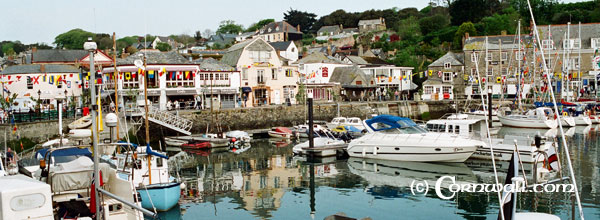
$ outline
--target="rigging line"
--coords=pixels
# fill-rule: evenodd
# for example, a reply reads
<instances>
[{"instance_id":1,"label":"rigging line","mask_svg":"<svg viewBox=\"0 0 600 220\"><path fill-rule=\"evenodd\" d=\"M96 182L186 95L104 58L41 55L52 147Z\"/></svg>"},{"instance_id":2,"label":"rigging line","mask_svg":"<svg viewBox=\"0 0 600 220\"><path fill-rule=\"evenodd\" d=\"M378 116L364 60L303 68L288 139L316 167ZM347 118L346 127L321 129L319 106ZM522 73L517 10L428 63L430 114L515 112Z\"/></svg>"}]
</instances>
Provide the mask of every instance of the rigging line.
<instances>
[{"instance_id":1,"label":"rigging line","mask_svg":"<svg viewBox=\"0 0 600 220\"><path fill-rule=\"evenodd\" d=\"M558 124L566 156L572 182L575 185L574 190L580 217L581 220L584 220L584 216L578 189L571 160L568 146L566 140L563 128L562 123L560 123L562 116L557 114L557 119L559 123ZM533 14L531 5L530 0L527 0L528 6L530 13L534 30L535 36L538 42L540 41L539 32ZM555 112L558 112L558 109L555 96L554 95L553 87L549 86L551 96L554 106ZM547 73L548 70L545 62L542 62L542 66ZM549 85L551 85L551 79L548 73L546 77L548 81ZM542 50L542 59L546 59ZM539 44L540 49L542 49L541 44Z\"/></svg>"},{"instance_id":2,"label":"rigging line","mask_svg":"<svg viewBox=\"0 0 600 220\"><path fill-rule=\"evenodd\" d=\"M486 108L485 102L483 96L483 91L481 83L481 77L479 71L479 69L478 60L475 64L478 81L478 86L480 93L480 97L481 99L484 112L487 136L488 142L490 149L491 156L493 168L495 179L496 185L497 185L501 184L499 182L496 165L495 160L495 156L491 139L490 128L489 123L493 123L490 121L488 121L488 110ZM497 192L499 201L499 208L501 213L503 213L502 196L502 195L499 189ZM502 218L502 220L505 220L504 215L500 215ZM492 98L490 93L487 98L490 99ZM487 63L487 53L486 56L485 62ZM487 37L486 39L486 48L487 46Z\"/></svg>"}]
</instances>

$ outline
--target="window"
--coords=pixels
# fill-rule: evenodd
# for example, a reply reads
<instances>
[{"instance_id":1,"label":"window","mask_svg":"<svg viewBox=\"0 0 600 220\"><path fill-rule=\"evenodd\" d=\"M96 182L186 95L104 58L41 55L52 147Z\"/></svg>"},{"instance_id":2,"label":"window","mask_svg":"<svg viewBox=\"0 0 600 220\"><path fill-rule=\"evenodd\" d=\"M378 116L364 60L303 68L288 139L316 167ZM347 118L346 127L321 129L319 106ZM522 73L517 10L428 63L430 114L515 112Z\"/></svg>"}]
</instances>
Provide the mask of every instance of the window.
<instances>
[{"instance_id":1,"label":"window","mask_svg":"<svg viewBox=\"0 0 600 220\"><path fill-rule=\"evenodd\" d=\"M194 85L194 76L195 74L191 71L173 71L171 72L167 72L166 79L166 85L168 88L185 87L193 87ZM204 81L205 80L214 80L214 78L213 73L205 75ZM210 82L203 82L206 84L210 84ZM208 75L210 76L210 79L208 79Z\"/></svg>"},{"instance_id":2,"label":"window","mask_svg":"<svg viewBox=\"0 0 600 220\"><path fill-rule=\"evenodd\" d=\"M139 86L138 80L138 76L137 72L126 72L124 73L123 74L123 87L126 88L138 88ZM167 74L167 78L169 78L170 74L175 72L168 72Z\"/></svg>"},{"instance_id":3,"label":"window","mask_svg":"<svg viewBox=\"0 0 600 220\"><path fill-rule=\"evenodd\" d=\"M248 80L248 69L246 68L242 68L242 80Z\"/></svg>"},{"instance_id":4,"label":"window","mask_svg":"<svg viewBox=\"0 0 600 220\"><path fill-rule=\"evenodd\" d=\"M452 87L450 86L442 86L442 93L446 93L450 94L452 89Z\"/></svg>"},{"instance_id":5,"label":"window","mask_svg":"<svg viewBox=\"0 0 600 220\"><path fill-rule=\"evenodd\" d=\"M568 67L570 70L574 70L579 69L579 59L577 58L571 58L569 64L568 63Z\"/></svg>"},{"instance_id":6,"label":"window","mask_svg":"<svg viewBox=\"0 0 600 220\"><path fill-rule=\"evenodd\" d=\"M522 52L518 51L515 51L515 59L519 61L523 60L523 58L524 52L520 51Z\"/></svg>"},{"instance_id":7,"label":"window","mask_svg":"<svg viewBox=\"0 0 600 220\"><path fill-rule=\"evenodd\" d=\"M545 63L547 68L551 69L552 68L551 65L552 64L550 59L545 59Z\"/></svg>"},{"instance_id":8,"label":"window","mask_svg":"<svg viewBox=\"0 0 600 220\"><path fill-rule=\"evenodd\" d=\"M492 67L488 67L487 72L487 76L493 76L494 72Z\"/></svg>"},{"instance_id":9,"label":"window","mask_svg":"<svg viewBox=\"0 0 600 220\"><path fill-rule=\"evenodd\" d=\"M257 82L260 83L265 83L264 78L264 70L257 70Z\"/></svg>"},{"instance_id":10,"label":"window","mask_svg":"<svg viewBox=\"0 0 600 220\"><path fill-rule=\"evenodd\" d=\"M362 85L362 81L356 81L356 85Z\"/></svg>"},{"instance_id":11,"label":"window","mask_svg":"<svg viewBox=\"0 0 600 220\"><path fill-rule=\"evenodd\" d=\"M156 166L158 167L162 167L163 165L163 158L159 157L157 157L156 160Z\"/></svg>"},{"instance_id":12,"label":"window","mask_svg":"<svg viewBox=\"0 0 600 220\"><path fill-rule=\"evenodd\" d=\"M493 59L493 53L488 53L486 59L486 61L492 61Z\"/></svg>"},{"instance_id":13,"label":"window","mask_svg":"<svg viewBox=\"0 0 600 220\"><path fill-rule=\"evenodd\" d=\"M293 77L293 70L291 69L286 69L285 73L286 77Z\"/></svg>"},{"instance_id":14,"label":"window","mask_svg":"<svg viewBox=\"0 0 600 220\"><path fill-rule=\"evenodd\" d=\"M478 53L477 52L473 52L471 55L471 62L477 62L478 57Z\"/></svg>"},{"instance_id":15,"label":"window","mask_svg":"<svg viewBox=\"0 0 600 220\"><path fill-rule=\"evenodd\" d=\"M471 74L472 76L476 76L477 74L477 69L475 68L471 68Z\"/></svg>"},{"instance_id":16,"label":"window","mask_svg":"<svg viewBox=\"0 0 600 220\"><path fill-rule=\"evenodd\" d=\"M272 68L271 70L272 74L272 78L273 80L277 80L277 69L276 68Z\"/></svg>"},{"instance_id":17,"label":"window","mask_svg":"<svg viewBox=\"0 0 600 220\"><path fill-rule=\"evenodd\" d=\"M271 55L269 51L250 51L250 58L256 63L268 62L268 61L271 57Z\"/></svg>"},{"instance_id":18,"label":"window","mask_svg":"<svg viewBox=\"0 0 600 220\"><path fill-rule=\"evenodd\" d=\"M591 47L595 49L598 48L600 48L600 38L592 38L591 41Z\"/></svg>"},{"instance_id":19,"label":"window","mask_svg":"<svg viewBox=\"0 0 600 220\"><path fill-rule=\"evenodd\" d=\"M33 84L32 77L28 76L27 77L27 89L33 89Z\"/></svg>"},{"instance_id":20,"label":"window","mask_svg":"<svg viewBox=\"0 0 600 220\"><path fill-rule=\"evenodd\" d=\"M423 93L426 94L432 94L433 92L433 86L424 86L424 90Z\"/></svg>"},{"instance_id":21,"label":"window","mask_svg":"<svg viewBox=\"0 0 600 220\"><path fill-rule=\"evenodd\" d=\"M501 60L503 60L503 61L508 59L508 53L506 52L501 52Z\"/></svg>"},{"instance_id":22,"label":"window","mask_svg":"<svg viewBox=\"0 0 600 220\"><path fill-rule=\"evenodd\" d=\"M508 68L504 67L501 69L501 75L507 75L508 73Z\"/></svg>"},{"instance_id":23,"label":"window","mask_svg":"<svg viewBox=\"0 0 600 220\"><path fill-rule=\"evenodd\" d=\"M449 62L445 63L444 64L444 68L446 69L450 69L451 67L451 63Z\"/></svg>"},{"instance_id":24,"label":"window","mask_svg":"<svg viewBox=\"0 0 600 220\"><path fill-rule=\"evenodd\" d=\"M452 82L452 74L454 73L450 72L444 72L443 75L443 82Z\"/></svg>"},{"instance_id":25,"label":"window","mask_svg":"<svg viewBox=\"0 0 600 220\"><path fill-rule=\"evenodd\" d=\"M566 49L579 49L581 44L579 39L564 39L563 42L563 47Z\"/></svg>"},{"instance_id":26,"label":"window","mask_svg":"<svg viewBox=\"0 0 600 220\"><path fill-rule=\"evenodd\" d=\"M543 49L554 49L554 42L551 40L542 40L542 45Z\"/></svg>"}]
</instances>

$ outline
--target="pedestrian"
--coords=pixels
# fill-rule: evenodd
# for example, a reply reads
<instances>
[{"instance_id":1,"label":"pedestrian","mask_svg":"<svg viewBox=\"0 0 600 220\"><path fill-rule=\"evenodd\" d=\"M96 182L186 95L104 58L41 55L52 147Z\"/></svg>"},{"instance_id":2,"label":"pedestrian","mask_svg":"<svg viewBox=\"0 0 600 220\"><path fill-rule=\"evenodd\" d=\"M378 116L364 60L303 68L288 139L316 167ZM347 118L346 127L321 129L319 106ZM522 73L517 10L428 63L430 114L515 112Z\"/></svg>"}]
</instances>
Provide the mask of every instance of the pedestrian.
<instances>
[{"instance_id":1,"label":"pedestrian","mask_svg":"<svg viewBox=\"0 0 600 220\"><path fill-rule=\"evenodd\" d=\"M394 94L395 95L395 99L398 100L399 100L399 92L397 89Z\"/></svg>"},{"instance_id":2,"label":"pedestrian","mask_svg":"<svg viewBox=\"0 0 600 220\"><path fill-rule=\"evenodd\" d=\"M175 105L175 110L179 110L180 106L179 103L180 102L176 99L173 104Z\"/></svg>"},{"instance_id":3,"label":"pedestrian","mask_svg":"<svg viewBox=\"0 0 600 220\"><path fill-rule=\"evenodd\" d=\"M172 110L172 104L171 100L168 100L166 105L168 105L166 107L168 111Z\"/></svg>"}]
</instances>

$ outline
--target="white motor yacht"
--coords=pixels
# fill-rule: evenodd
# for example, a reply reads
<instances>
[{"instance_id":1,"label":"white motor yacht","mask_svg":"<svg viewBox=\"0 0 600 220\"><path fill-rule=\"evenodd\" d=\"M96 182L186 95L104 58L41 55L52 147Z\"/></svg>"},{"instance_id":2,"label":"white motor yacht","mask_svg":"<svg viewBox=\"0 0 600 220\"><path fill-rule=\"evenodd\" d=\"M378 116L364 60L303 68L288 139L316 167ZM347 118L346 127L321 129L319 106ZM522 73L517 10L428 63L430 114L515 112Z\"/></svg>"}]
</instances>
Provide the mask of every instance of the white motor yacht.
<instances>
[{"instance_id":1,"label":"white motor yacht","mask_svg":"<svg viewBox=\"0 0 600 220\"><path fill-rule=\"evenodd\" d=\"M512 115L499 116L499 119L503 126L517 127L528 128L550 128L548 129L557 128L558 124L553 112L552 109L545 107L541 107L528 111L525 115L519 114L510 114Z\"/></svg>"},{"instance_id":2,"label":"white motor yacht","mask_svg":"<svg viewBox=\"0 0 600 220\"><path fill-rule=\"evenodd\" d=\"M333 121L326 123L327 128L332 129L336 128L338 126L346 124L347 118L343 117L337 117L333 119L331 120Z\"/></svg>"},{"instance_id":3,"label":"white motor yacht","mask_svg":"<svg viewBox=\"0 0 600 220\"><path fill-rule=\"evenodd\" d=\"M484 142L466 138L451 134L430 132L416 125L413 121L408 118L388 115L381 115L364 121L365 127L368 133L361 137L352 141L347 148L348 156L355 157L407 161L430 162L463 162L467 159L475 152L477 148L484 146Z\"/></svg>"}]
</instances>

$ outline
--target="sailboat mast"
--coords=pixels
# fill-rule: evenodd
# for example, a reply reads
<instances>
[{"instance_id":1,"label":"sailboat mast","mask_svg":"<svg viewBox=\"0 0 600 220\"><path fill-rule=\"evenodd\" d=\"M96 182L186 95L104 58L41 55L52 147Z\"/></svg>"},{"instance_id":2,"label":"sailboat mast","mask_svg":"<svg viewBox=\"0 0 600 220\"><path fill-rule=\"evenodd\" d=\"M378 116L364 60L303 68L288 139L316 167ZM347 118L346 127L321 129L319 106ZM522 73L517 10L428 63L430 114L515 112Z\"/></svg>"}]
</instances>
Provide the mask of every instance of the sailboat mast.
<instances>
[{"instance_id":1,"label":"sailboat mast","mask_svg":"<svg viewBox=\"0 0 600 220\"><path fill-rule=\"evenodd\" d=\"M571 22L568 22L567 25L567 37L568 41L567 42L568 48L565 49L567 49L566 60L567 63L566 68L566 72L564 78L567 84L566 89L567 87L567 100L572 101L570 100L572 93L571 95L572 89L570 83L569 77L570 71L573 67L570 65L572 65L570 57L570 55L572 48L573 44L571 44L570 27Z\"/></svg>"},{"instance_id":2,"label":"sailboat mast","mask_svg":"<svg viewBox=\"0 0 600 220\"><path fill-rule=\"evenodd\" d=\"M113 58L113 64L114 70L113 68L113 73L114 81L113 79L114 84L115 94L115 114L117 115L116 132L116 141L120 140L119 135L119 116L118 118L119 112L118 93L118 86L119 74L117 70L116 61L116 56L117 52L116 47L116 35L114 31L113 34L113 53L114 51Z\"/></svg>"},{"instance_id":3,"label":"sailboat mast","mask_svg":"<svg viewBox=\"0 0 600 220\"><path fill-rule=\"evenodd\" d=\"M147 97L147 80L145 72L147 68L147 59L145 55L144 54L143 63L144 69L142 70L144 74L143 73L144 81L144 101L145 105L144 106L145 110L144 115L145 113L145 134L146 144L147 148L150 148L149 130L149 126L148 113L149 109L148 105L149 105ZM149 184L152 184L151 165L151 156L148 151L147 153L148 171L148 176Z\"/></svg>"},{"instance_id":4,"label":"sailboat mast","mask_svg":"<svg viewBox=\"0 0 600 220\"><path fill-rule=\"evenodd\" d=\"M581 38L581 22L579 22L578 25L578 39L579 43L578 52L578 58L577 62L578 68L578 74L577 72L578 77L578 81L579 81L577 90L577 94L581 94L579 92L583 85L582 86L581 73L581 49L582 45ZM579 95L578 96L579 98Z\"/></svg>"},{"instance_id":5,"label":"sailboat mast","mask_svg":"<svg viewBox=\"0 0 600 220\"><path fill-rule=\"evenodd\" d=\"M518 52L519 56L516 57L519 57L520 55L520 60L517 61L518 65L519 77L518 88L521 88L518 90L518 94L516 94L518 99L518 105L519 110L520 110L522 106L521 103L521 96L522 92L521 85L521 80L523 73L521 70L521 64L523 57L522 53L521 52L521 42L520 33L521 35L520 28L520 20L519 18L517 31L518 43Z\"/></svg>"},{"instance_id":6,"label":"sailboat mast","mask_svg":"<svg viewBox=\"0 0 600 220\"><path fill-rule=\"evenodd\" d=\"M489 79L487 76L489 75L489 67L488 67L490 59L489 61L488 56L488 36L486 36L485 41L485 69L486 73L485 76L487 84L485 85L489 85L490 84ZM484 91L481 91L481 94L484 94L488 89L490 87L486 86L487 88L483 88ZM489 111L485 108L488 107L484 105L483 108L485 112ZM491 99L491 95L486 98ZM488 93L489 95L489 92Z\"/></svg>"},{"instance_id":7,"label":"sailboat mast","mask_svg":"<svg viewBox=\"0 0 600 220\"><path fill-rule=\"evenodd\" d=\"M84 49L89 50L90 70L90 85L91 101L90 103L91 107L92 129L92 142L93 150L94 172L94 182L97 184L94 184L94 194L95 198L100 198L99 195L99 160L98 137L98 131L96 113L98 105L94 101L96 100L95 81L94 53L97 48L96 43L92 41L91 36L84 45ZM95 206L97 212L101 211L100 210L100 202L96 202ZM101 219L101 215L97 214L95 219Z\"/></svg>"}]
</instances>

